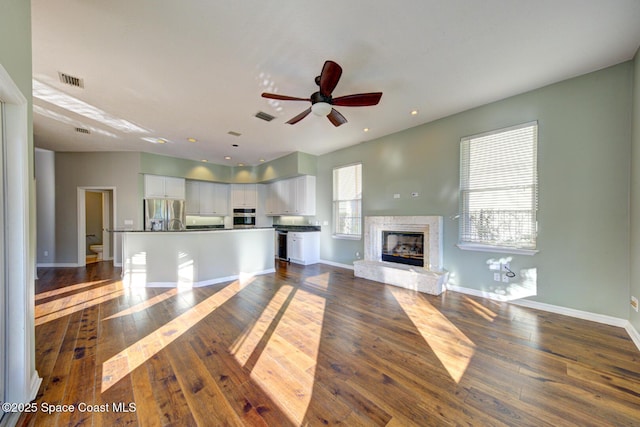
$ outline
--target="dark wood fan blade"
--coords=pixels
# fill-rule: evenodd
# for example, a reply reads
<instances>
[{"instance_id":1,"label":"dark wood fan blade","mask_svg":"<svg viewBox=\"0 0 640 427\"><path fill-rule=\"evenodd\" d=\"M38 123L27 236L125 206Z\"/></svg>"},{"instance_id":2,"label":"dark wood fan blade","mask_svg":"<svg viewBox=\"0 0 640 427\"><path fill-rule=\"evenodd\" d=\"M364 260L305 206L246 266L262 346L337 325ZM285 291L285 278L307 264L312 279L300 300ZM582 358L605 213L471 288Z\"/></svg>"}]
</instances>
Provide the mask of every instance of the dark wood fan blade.
<instances>
[{"instance_id":1,"label":"dark wood fan blade","mask_svg":"<svg viewBox=\"0 0 640 427\"><path fill-rule=\"evenodd\" d=\"M294 97L283 95L268 93L262 93L261 96L266 98L279 100L283 100L304 101L312 101L308 98L304 98Z\"/></svg>"},{"instance_id":2,"label":"dark wood fan blade","mask_svg":"<svg viewBox=\"0 0 640 427\"><path fill-rule=\"evenodd\" d=\"M350 95L333 98L332 104L338 106L350 106L354 107L359 106L369 106L378 104L382 96L382 92L375 92L371 93L356 94Z\"/></svg>"},{"instance_id":3,"label":"dark wood fan blade","mask_svg":"<svg viewBox=\"0 0 640 427\"><path fill-rule=\"evenodd\" d=\"M330 113L326 116L332 124L337 127L347 122L346 118L340 113L336 110L332 109Z\"/></svg>"},{"instance_id":4,"label":"dark wood fan blade","mask_svg":"<svg viewBox=\"0 0 640 427\"><path fill-rule=\"evenodd\" d=\"M309 114L311 113L311 109L309 106L309 108L296 116L285 123L293 125L298 122L304 118Z\"/></svg>"},{"instance_id":5,"label":"dark wood fan blade","mask_svg":"<svg viewBox=\"0 0 640 427\"><path fill-rule=\"evenodd\" d=\"M323 67L320 77L320 92L324 97L329 97L337 85L342 73L342 68L336 63L332 61L326 61Z\"/></svg>"}]
</instances>

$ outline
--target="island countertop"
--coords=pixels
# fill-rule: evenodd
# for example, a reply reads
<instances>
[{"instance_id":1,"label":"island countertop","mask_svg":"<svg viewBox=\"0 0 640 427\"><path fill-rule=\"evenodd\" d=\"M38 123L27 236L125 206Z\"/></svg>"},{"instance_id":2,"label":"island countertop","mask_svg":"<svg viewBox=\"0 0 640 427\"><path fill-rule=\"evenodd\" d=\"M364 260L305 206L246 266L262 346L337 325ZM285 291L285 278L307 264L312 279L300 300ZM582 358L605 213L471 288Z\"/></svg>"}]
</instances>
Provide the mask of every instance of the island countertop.
<instances>
[{"instance_id":1,"label":"island countertop","mask_svg":"<svg viewBox=\"0 0 640 427\"><path fill-rule=\"evenodd\" d=\"M144 231L122 230L123 266L123 282L125 286L140 287L146 286L169 287L195 287L235 280L242 276L265 274L275 271L275 230L271 227L266 228L168 231Z\"/></svg>"}]
</instances>

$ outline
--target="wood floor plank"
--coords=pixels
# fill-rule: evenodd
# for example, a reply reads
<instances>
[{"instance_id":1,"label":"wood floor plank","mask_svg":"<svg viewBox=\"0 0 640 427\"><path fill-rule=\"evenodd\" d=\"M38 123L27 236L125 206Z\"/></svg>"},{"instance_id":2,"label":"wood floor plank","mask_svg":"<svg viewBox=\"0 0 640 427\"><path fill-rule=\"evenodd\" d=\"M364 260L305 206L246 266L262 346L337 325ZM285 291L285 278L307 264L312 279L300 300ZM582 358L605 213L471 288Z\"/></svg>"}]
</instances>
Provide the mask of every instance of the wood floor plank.
<instances>
[{"instance_id":1,"label":"wood floor plank","mask_svg":"<svg viewBox=\"0 0 640 427\"><path fill-rule=\"evenodd\" d=\"M104 261L81 268L49 268L39 271L36 287L36 368L43 379L36 404L101 405L135 404L134 411L23 414L19 426L206 426L213 425L286 426L309 425L418 426L475 425L488 426L632 426L640 421L640 353L624 329L448 291L437 297L356 278L350 270L320 264L301 266L278 262L276 272L248 279L181 291L159 288L125 289L120 281L120 271ZM118 381L105 379L105 366L114 359L123 365L106 372L118 372Z\"/></svg>"}]
</instances>

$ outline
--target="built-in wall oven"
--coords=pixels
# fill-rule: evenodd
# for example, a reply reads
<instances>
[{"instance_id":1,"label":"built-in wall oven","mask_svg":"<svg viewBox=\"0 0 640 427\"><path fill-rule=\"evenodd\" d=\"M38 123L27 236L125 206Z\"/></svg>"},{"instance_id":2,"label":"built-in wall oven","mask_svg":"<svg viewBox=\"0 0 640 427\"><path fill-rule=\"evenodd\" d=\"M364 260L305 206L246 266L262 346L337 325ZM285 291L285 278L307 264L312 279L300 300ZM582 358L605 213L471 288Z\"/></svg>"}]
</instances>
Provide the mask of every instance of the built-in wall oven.
<instances>
[{"instance_id":1,"label":"built-in wall oven","mask_svg":"<svg viewBox=\"0 0 640 427\"><path fill-rule=\"evenodd\" d=\"M233 211L233 228L256 228L256 209L236 208Z\"/></svg>"}]
</instances>

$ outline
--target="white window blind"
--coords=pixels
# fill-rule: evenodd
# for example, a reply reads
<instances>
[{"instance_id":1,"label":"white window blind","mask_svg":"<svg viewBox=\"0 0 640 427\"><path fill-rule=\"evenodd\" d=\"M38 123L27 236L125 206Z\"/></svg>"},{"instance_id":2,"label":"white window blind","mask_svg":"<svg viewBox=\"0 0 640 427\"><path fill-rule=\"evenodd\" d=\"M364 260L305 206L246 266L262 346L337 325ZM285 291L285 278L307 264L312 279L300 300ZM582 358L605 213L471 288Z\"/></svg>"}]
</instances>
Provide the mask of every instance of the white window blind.
<instances>
[{"instance_id":1,"label":"white window blind","mask_svg":"<svg viewBox=\"0 0 640 427\"><path fill-rule=\"evenodd\" d=\"M334 220L334 236L338 237L355 238L361 238L361 229L362 219L361 210L362 188L362 164L356 164L333 169L333 198Z\"/></svg>"},{"instance_id":2,"label":"white window blind","mask_svg":"<svg viewBox=\"0 0 640 427\"><path fill-rule=\"evenodd\" d=\"M536 218L537 204L537 121L461 139L460 200L461 205L460 244L485 245L510 248L536 249L537 222Z\"/></svg>"}]
</instances>

